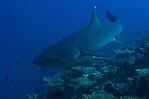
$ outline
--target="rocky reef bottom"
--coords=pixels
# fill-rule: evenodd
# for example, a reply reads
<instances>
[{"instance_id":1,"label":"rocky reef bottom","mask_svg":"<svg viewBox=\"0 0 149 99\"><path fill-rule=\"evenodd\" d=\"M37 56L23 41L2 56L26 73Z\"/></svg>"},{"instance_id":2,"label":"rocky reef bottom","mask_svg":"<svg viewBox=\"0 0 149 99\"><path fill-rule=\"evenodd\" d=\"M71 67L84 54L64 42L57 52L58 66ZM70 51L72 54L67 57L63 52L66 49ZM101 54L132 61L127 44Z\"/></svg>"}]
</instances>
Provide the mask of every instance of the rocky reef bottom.
<instances>
[{"instance_id":1,"label":"rocky reef bottom","mask_svg":"<svg viewBox=\"0 0 149 99\"><path fill-rule=\"evenodd\" d=\"M149 43L147 42L139 43L137 42L138 45L132 46L125 46L125 47L115 51L115 53L112 57L108 57L88 56L83 59L84 60L83 64L69 68L53 77L47 76L49 77L44 77L43 80L45 83L45 91L37 94L32 95L28 95L26 99L149 99Z\"/></svg>"}]
</instances>

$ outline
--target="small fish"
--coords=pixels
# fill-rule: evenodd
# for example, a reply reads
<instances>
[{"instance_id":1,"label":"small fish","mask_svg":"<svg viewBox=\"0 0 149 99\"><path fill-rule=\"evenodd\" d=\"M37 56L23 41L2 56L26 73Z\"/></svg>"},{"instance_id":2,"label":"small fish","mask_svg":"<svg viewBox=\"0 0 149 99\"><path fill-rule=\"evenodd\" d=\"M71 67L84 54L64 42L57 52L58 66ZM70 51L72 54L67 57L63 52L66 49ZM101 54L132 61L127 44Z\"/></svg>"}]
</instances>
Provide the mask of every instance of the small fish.
<instances>
[{"instance_id":1,"label":"small fish","mask_svg":"<svg viewBox=\"0 0 149 99\"><path fill-rule=\"evenodd\" d=\"M109 20L114 23L117 22L117 18L108 10L106 10L106 15Z\"/></svg>"}]
</instances>

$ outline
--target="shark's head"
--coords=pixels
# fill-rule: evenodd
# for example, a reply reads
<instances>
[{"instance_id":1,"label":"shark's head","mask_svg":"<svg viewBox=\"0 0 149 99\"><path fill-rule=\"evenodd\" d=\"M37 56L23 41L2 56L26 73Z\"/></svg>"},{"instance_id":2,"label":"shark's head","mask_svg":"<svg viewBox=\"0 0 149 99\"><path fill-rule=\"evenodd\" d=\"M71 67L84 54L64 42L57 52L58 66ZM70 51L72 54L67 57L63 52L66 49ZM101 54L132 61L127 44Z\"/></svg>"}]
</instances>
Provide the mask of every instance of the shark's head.
<instances>
[{"instance_id":1,"label":"shark's head","mask_svg":"<svg viewBox=\"0 0 149 99\"><path fill-rule=\"evenodd\" d=\"M96 12L96 8L95 6L91 17L90 23L88 29L86 29L86 30L79 42L80 42L79 48L80 48L82 52L89 52L98 51L98 50L114 40L119 38L119 34L122 32L122 24L120 24L116 22L115 23L101 24L101 23L97 17Z\"/></svg>"},{"instance_id":2,"label":"shark's head","mask_svg":"<svg viewBox=\"0 0 149 99\"><path fill-rule=\"evenodd\" d=\"M122 24L115 23L111 23L111 26L109 23L109 29L110 27L112 32L113 30L113 34L116 38L119 34L120 36L120 34L122 31Z\"/></svg>"},{"instance_id":3,"label":"shark's head","mask_svg":"<svg viewBox=\"0 0 149 99\"><path fill-rule=\"evenodd\" d=\"M100 27L104 27L103 30L104 28L104 32L107 37L106 37L109 41L110 42L116 40L114 39L118 39L119 36L122 31L122 25L117 23L109 23L111 24L107 24Z\"/></svg>"},{"instance_id":4,"label":"shark's head","mask_svg":"<svg viewBox=\"0 0 149 99\"><path fill-rule=\"evenodd\" d=\"M101 48L105 46L109 43L116 40L116 38L117 40L119 36L122 31L122 25L117 23L112 23L108 24L102 24L98 26L96 25L92 25L92 26L89 31L88 29L86 34L89 34L87 35L83 35L84 39L80 39L82 40L79 42L81 42L80 47L82 52L90 52L97 51Z\"/></svg>"}]
</instances>

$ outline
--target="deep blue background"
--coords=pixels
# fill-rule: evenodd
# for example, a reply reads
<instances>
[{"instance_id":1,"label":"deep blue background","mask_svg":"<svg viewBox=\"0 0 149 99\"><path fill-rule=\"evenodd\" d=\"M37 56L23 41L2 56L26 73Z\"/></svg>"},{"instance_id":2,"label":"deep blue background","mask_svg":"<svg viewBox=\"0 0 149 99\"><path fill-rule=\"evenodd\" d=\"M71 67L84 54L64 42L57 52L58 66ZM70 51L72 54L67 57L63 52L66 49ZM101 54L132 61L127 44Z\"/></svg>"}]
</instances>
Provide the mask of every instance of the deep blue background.
<instances>
[{"instance_id":1,"label":"deep blue background","mask_svg":"<svg viewBox=\"0 0 149 99\"><path fill-rule=\"evenodd\" d=\"M33 65L31 62L34 56L36 55L45 48L58 40L88 24L90 20L91 12L95 4L97 7L97 13L101 23L109 22L105 15L105 10L110 9L119 19L120 23L122 23L124 28L121 36L123 40L132 40L136 39L137 32L142 31L149 31L149 15L148 11L149 7L149 0L0 0L0 99L23 99L28 94L34 93L43 87L42 76L53 75L57 73L62 70L55 68L41 68Z\"/></svg>"}]
</instances>

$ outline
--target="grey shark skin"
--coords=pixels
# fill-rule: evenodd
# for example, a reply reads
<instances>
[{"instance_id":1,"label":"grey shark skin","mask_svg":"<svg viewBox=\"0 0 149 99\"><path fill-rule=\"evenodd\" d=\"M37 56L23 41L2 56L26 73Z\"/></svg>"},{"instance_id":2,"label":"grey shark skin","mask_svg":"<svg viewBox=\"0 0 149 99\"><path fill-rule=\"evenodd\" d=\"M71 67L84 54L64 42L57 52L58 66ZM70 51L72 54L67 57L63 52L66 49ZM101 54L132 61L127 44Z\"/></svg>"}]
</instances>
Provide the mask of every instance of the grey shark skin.
<instances>
[{"instance_id":1,"label":"grey shark skin","mask_svg":"<svg viewBox=\"0 0 149 99\"><path fill-rule=\"evenodd\" d=\"M56 43L54 45L50 46L34 58L33 63L34 64L40 66L46 67L47 66L61 66L72 65L76 60L80 60L79 59L82 54L86 54L94 52L98 50L109 43L113 41L114 41L115 37L119 35L121 33L122 29L122 25L117 23L104 24L100 24L100 23L96 15L96 8L95 6L91 17L90 23L86 26L80 30L67 36Z\"/></svg>"}]
</instances>

